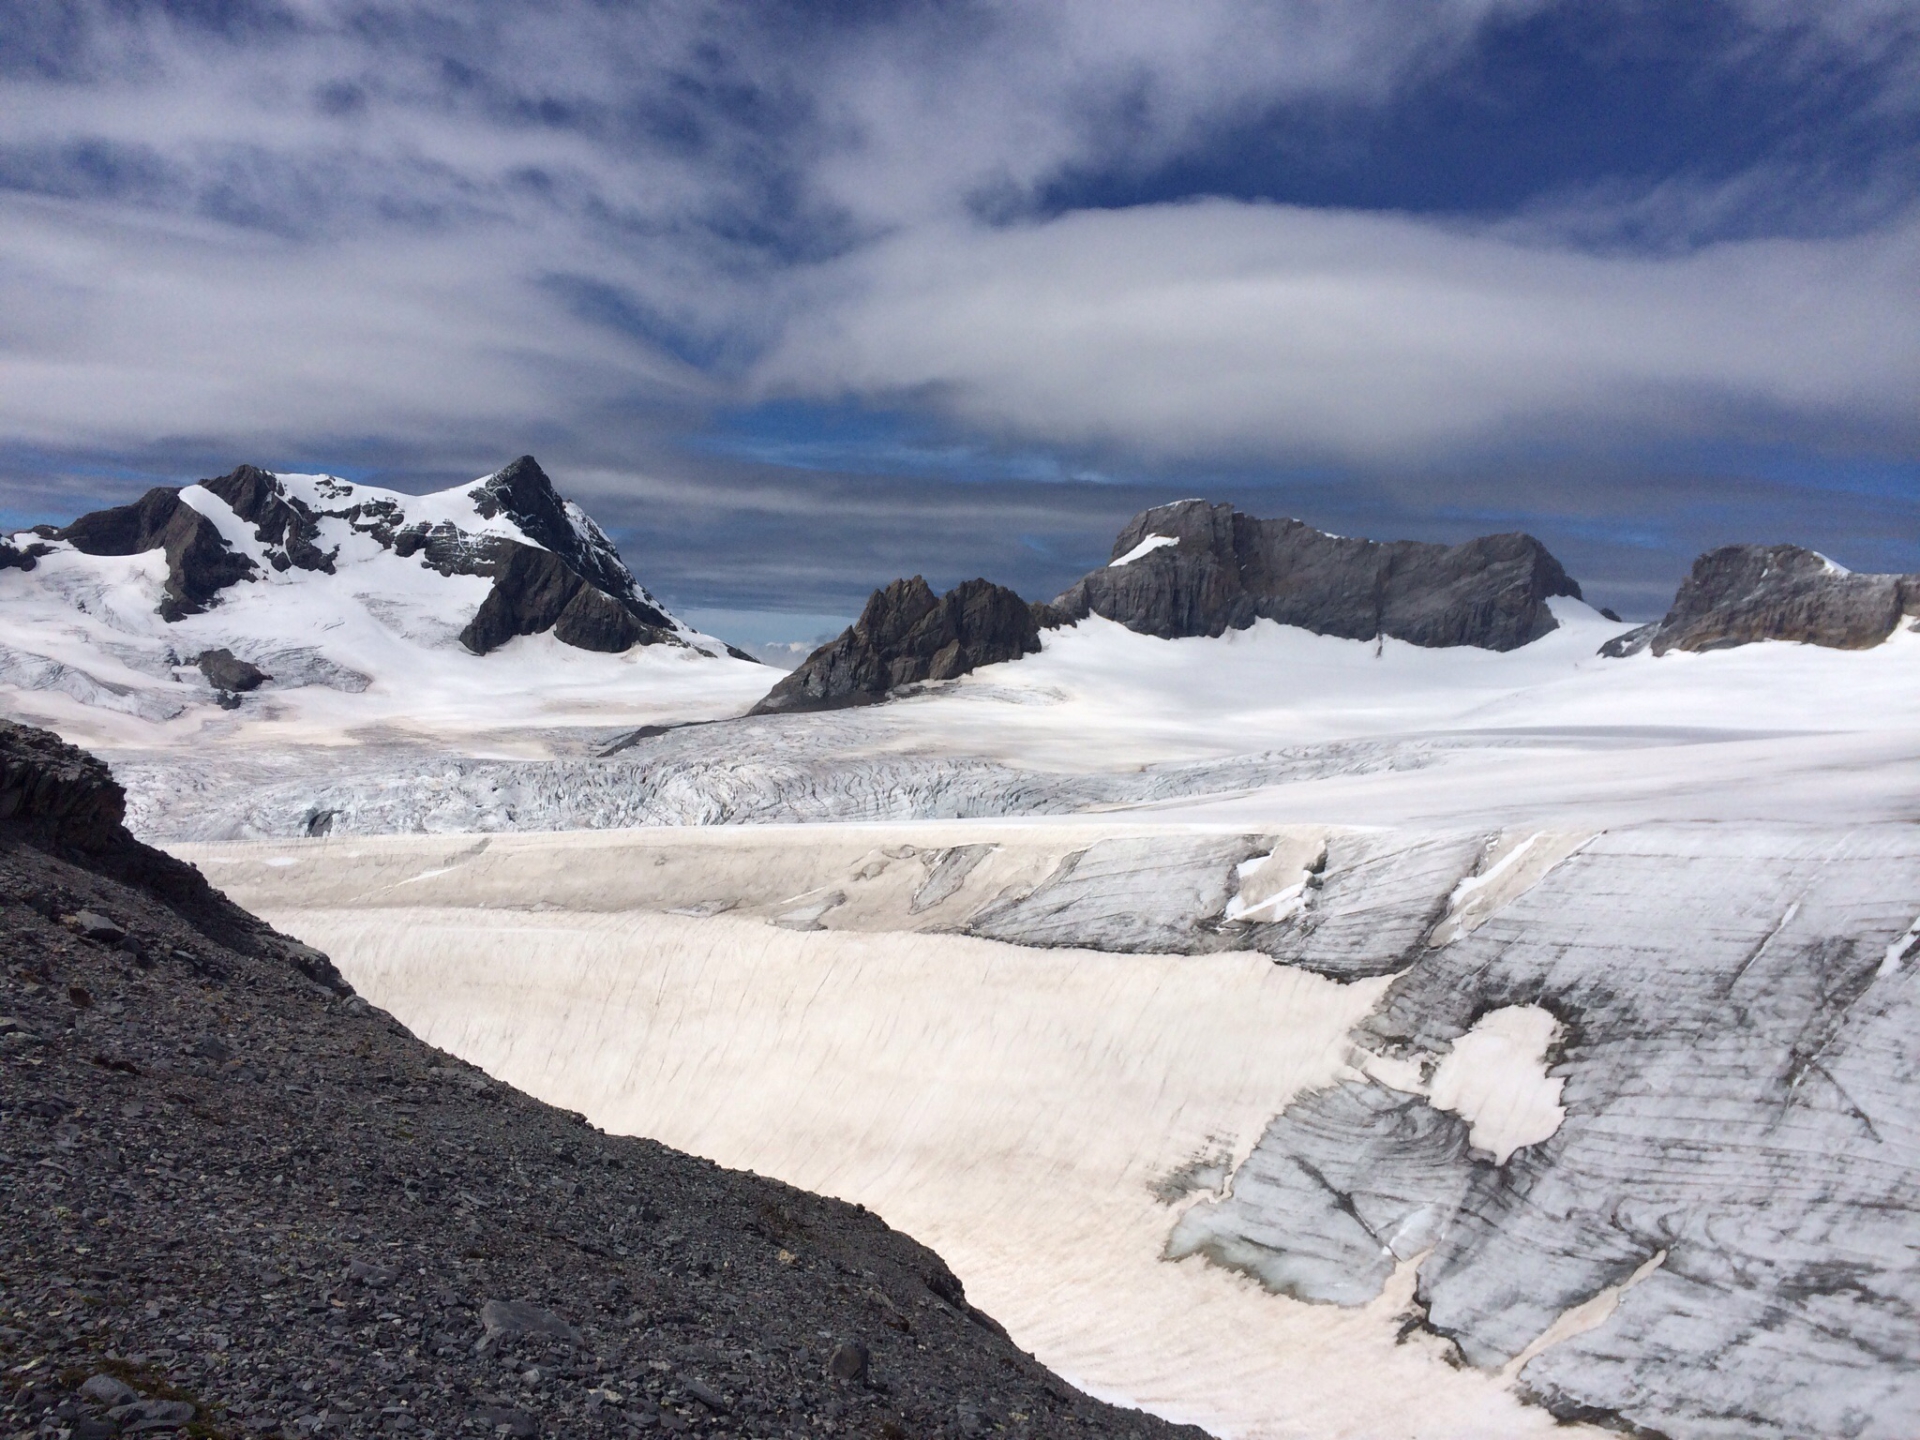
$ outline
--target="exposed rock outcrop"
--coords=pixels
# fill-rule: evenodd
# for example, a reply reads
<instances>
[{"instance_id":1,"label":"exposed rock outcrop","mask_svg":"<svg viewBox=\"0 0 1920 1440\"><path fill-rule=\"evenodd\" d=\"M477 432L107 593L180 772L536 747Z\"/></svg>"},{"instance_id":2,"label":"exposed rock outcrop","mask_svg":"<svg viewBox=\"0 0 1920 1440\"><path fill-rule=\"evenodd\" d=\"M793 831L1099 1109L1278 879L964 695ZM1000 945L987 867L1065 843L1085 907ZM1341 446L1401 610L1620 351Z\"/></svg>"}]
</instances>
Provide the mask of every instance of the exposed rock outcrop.
<instances>
[{"instance_id":1,"label":"exposed rock outcrop","mask_svg":"<svg viewBox=\"0 0 1920 1440\"><path fill-rule=\"evenodd\" d=\"M1407 541L1385 543L1328 535L1293 519L1265 520L1237 512L1229 505L1190 500L1145 511L1119 533L1109 565L1086 576L1044 609L1043 624L1067 624L1095 614L1158 637L1216 636L1265 618L1325 635L1364 640L1383 636L1429 647L1470 645L1504 652L1529 643L1556 628L1547 600L1557 596L1580 598L1579 587L1538 540L1520 533L1484 537L1456 546Z\"/></svg>"},{"instance_id":2,"label":"exposed rock outcrop","mask_svg":"<svg viewBox=\"0 0 1920 1440\"><path fill-rule=\"evenodd\" d=\"M126 556L162 549L169 569L158 613L170 622L215 605L220 590L257 575L252 560L231 550L215 524L181 499L179 489L156 487L132 504L83 515L68 526L51 534L87 555Z\"/></svg>"},{"instance_id":3,"label":"exposed rock outcrop","mask_svg":"<svg viewBox=\"0 0 1920 1440\"><path fill-rule=\"evenodd\" d=\"M562 500L532 456L522 456L469 492L482 519L504 516L537 545L490 536L462 557L461 572L493 576L495 587L460 638L469 649L483 655L515 636L552 631L563 643L589 650L618 653L638 644L683 643L670 618L644 595L605 534L577 505ZM435 555L432 536L427 537L428 563L448 564L448 557Z\"/></svg>"},{"instance_id":4,"label":"exposed rock outcrop","mask_svg":"<svg viewBox=\"0 0 1920 1440\"><path fill-rule=\"evenodd\" d=\"M1008 588L980 579L966 581L938 598L920 576L875 590L858 621L787 676L749 713L760 714L836 708L877 702L897 687L921 681L952 679L982 666L1019 658L1040 648L1034 608Z\"/></svg>"},{"instance_id":5,"label":"exposed rock outcrop","mask_svg":"<svg viewBox=\"0 0 1920 1440\"><path fill-rule=\"evenodd\" d=\"M485 654L517 636L552 631L565 645L619 653L637 644L687 644L677 624L641 589L604 532L576 504L563 500L533 457L524 455L466 492L477 522L506 520L516 533L502 534L498 525L465 529L450 519L409 521L403 496L373 494L326 477L308 483L304 497L271 472L247 464L199 484L251 527L260 557L273 570L334 574L343 537L363 534L403 559L419 554L421 563L444 576L471 575L492 579L495 585L459 639L475 653ZM86 514L63 529L41 528L44 539L67 542L85 554L121 556L165 549L169 572L159 613L170 622L218 604L222 589L262 574L254 559L229 545L217 525L173 488L159 486L132 504ZM44 545L20 550L8 543L0 548L0 568L32 568ZM233 693L251 687L220 685Z\"/></svg>"},{"instance_id":6,"label":"exposed rock outcrop","mask_svg":"<svg viewBox=\"0 0 1920 1440\"><path fill-rule=\"evenodd\" d=\"M125 795L105 764L86 751L66 743L48 731L0 720L0 822L10 822L42 844L92 851L110 844L119 830L125 814Z\"/></svg>"},{"instance_id":7,"label":"exposed rock outcrop","mask_svg":"<svg viewBox=\"0 0 1920 1440\"><path fill-rule=\"evenodd\" d=\"M256 526L255 538L266 548L268 562L277 570L300 569L333 574L337 547L324 551L320 548L318 515L300 500L288 494L272 473L244 464L225 476L201 482L203 487L227 502L239 518Z\"/></svg>"},{"instance_id":8,"label":"exposed rock outcrop","mask_svg":"<svg viewBox=\"0 0 1920 1440\"><path fill-rule=\"evenodd\" d=\"M485 654L517 636L552 631L561 642L588 650L616 653L672 636L671 622L653 607L629 604L596 588L553 552L501 539L486 562L495 581L492 589L459 639L476 654Z\"/></svg>"},{"instance_id":9,"label":"exposed rock outcrop","mask_svg":"<svg viewBox=\"0 0 1920 1440\"><path fill-rule=\"evenodd\" d=\"M273 677L251 663L235 656L230 649L223 647L206 651L196 657L195 663L207 680L217 689L235 694L251 692Z\"/></svg>"},{"instance_id":10,"label":"exposed rock outcrop","mask_svg":"<svg viewBox=\"0 0 1920 1440\"><path fill-rule=\"evenodd\" d=\"M36 568L40 556L48 552L45 544L31 543L24 547L17 546L7 539L0 539L0 570L15 569L30 571Z\"/></svg>"},{"instance_id":11,"label":"exposed rock outcrop","mask_svg":"<svg viewBox=\"0 0 1920 1440\"><path fill-rule=\"evenodd\" d=\"M1648 649L1658 656L1670 650L1701 651L1728 648L1762 640L1785 640L1843 649L1866 649L1884 642L1906 614L1920 614L1920 575L1854 574L1810 550L1791 545L1730 545L1698 556L1666 617L1608 642L1599 653L1616 659Z\"/></svg>"},{"instance_id":12,"label":"exposed rock outcrop","mask_svg":"<svg viewBox=\"0 0 1920 1440\"><path fill-rule=\"evenodd\" d=\"M94 874L142 891L202 933L242 953L285 960L317 983L344 994L347 987L330 961L317 951L278 935L212 887L195 867L137 841L124 827L126 795L106 765L96 757L44 730L0 720L0 848L20 842L82 864Z\"/></svg>"}]
</instances>

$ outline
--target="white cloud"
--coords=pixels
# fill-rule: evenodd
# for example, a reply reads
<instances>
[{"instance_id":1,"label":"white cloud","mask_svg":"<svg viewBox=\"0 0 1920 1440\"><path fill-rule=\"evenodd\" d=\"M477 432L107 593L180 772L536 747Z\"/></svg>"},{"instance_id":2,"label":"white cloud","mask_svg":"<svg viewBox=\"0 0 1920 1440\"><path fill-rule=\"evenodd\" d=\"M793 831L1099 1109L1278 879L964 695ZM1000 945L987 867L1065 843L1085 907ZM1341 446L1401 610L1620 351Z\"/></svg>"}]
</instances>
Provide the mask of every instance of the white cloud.
<instances>
[{"instance_id":1,"label":"white cloud","mask_svg":"<svg viewBox=\"0 0 1920 1440\"><path fill-rule=\"evenodd\" d=\"M79 0L68 11L87 40L60 65L18 67L0 86L0 164L48 167L47 197L0 191L0 440L95 449L193 435L235 445L304 437L393 436L420 450L473 430L584 434L611 408L725 398L730 382L679 366L642 324L591 324L548 279L575 276L728 356L783 336L752 379L762 393L891 397L925 390L967 421L1028 436L1184 452L1390 454L1569 424L1662 424L1763 411L1860 428L1911 423L1915 279L1911 225L1840 243L1729 245L1661 259L1594 258L1566 243L1564 216L1510 232L1454 230L1404 219L1211 204L1090 213L995 232L968 220L970 200L999 185L1018 198L1066 170L1145 172L1281 101L1320 94L1365 103L1450 62L1490 16L1527 13L1545 0L975 0L823 22L812 11L668 0L636 10L567 0L475 7L436 1L299 0L301 29L216 37L160 14ZM1740 0L1758 25L1869 58L1899 54L1914 13L1894 0L1836 0L1813 22L1785 0ZM1683 181L1632 202L1683 253L1707 211ZM118 162L151 170L139 184L114 182ZM843 257L823 266L801 257L837 246Z\"/></svg>"},{"instance_id":2,"label":"white cloud","mask_svg":"<svg viewBox=\"0 0 1920 1440\"><path fill-rule=\"evenodd\" d=\"M233 233L199 222L113 224L87 207L15 198L0 201L0 424L0 434L31 445L143 445L168 436L210 436L238 444L295 444L300 436L400 436L426 443L460 443L466 425L530 432L641 390L712 396L707 382L602 327L571 319L531 278L578 255L568 238L501 225L458 236L381 234L323 245Z\"/></svg>"},{"instance_id":3,"label":"white cloud","mask_svg":"<svg viewBox=\"0 0 1920 1440\"><path fill-rule=\"evenodd\" d=\"M1732 242L1673 257L1595 255L1401 217L1211 202L1073 214L1033 226L997 230L957 223L906 230L835 268L756 377L766 393L928 398L963 420L1044 440L1117 445L1165 454L1392 458L1622 424L1674 434L1780 422L1913 435L1912 397L1920 391L1920 224L1846 240Z\"/></svg>"}]
</instances>

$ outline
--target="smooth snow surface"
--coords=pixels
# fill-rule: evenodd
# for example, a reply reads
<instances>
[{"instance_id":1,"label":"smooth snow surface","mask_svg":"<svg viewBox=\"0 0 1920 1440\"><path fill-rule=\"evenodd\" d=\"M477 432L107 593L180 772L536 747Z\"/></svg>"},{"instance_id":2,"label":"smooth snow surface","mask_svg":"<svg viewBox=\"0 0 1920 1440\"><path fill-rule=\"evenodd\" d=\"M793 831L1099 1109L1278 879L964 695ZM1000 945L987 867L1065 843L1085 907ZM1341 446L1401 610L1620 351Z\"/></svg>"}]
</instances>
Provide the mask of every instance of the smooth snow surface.
<instances>
[{"instance_id":1,"label":"smooth snow surface","mask_svg":"<svg viewBox=\"0 0 1920 1440\"><path fill-rule=\"evenodd\" d=\"M1452 1112L1468 1122L1470 1144L1493 1155L1496 1164L1505 1165L1515 1150L1549 1139L1558 1130L1567 1113L1560 1101L1564 1081L1548 1075L1545 1055L1560 1025L1551 1013L1537 1006L1507 1006L1488 1012L1456 1041L1434 1069L1429 1095L1433 1108Z\"/></svg>"}]
</instances>

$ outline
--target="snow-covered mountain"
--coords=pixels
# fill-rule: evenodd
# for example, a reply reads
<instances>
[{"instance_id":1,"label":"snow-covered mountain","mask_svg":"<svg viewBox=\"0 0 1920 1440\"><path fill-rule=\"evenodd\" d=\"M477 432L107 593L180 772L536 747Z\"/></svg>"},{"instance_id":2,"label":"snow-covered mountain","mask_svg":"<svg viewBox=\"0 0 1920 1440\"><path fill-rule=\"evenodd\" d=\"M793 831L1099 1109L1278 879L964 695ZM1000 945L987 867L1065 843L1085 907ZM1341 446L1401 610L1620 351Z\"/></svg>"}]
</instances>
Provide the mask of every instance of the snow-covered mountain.
<instances>
[{"instance_id":1,"label":"snow-covered mountain","mask_svg":"<svg viewBox=\"0 0 1920 1440\"><path fill-rule=\"evenodd\" d=\"M374 724L464 732L518 725L609 724L736 713L766 687L768 671L674 618L635 580L606 534L577 504L563 499L530 455L472 484L415 496L320 475L276 474L248 466L192 486L153 489L137 502L0 539L0 702L7 712L101 744L153 744L195 735L224 711L322 737Z\"/></svg>"}]
</instances>

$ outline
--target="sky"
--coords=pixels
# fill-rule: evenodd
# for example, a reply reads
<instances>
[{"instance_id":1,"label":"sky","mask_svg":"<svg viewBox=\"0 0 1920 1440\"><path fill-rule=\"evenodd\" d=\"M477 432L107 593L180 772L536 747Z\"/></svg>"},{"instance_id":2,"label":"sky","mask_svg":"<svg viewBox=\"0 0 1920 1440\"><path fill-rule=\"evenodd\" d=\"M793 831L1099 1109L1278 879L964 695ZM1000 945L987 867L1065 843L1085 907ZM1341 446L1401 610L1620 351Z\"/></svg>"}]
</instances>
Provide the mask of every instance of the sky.
<instances>
[{"instance_id":1,"label":"sky","mask_svg":"<svg viewBox=\"0 0 1920 1440\"><path fill-rule=\"evenodd\" d=\"M1920 570L1920 0L1639 0L968 0L627 4L609 0L0 0L0 521L48 521L248 463L422 489L460 482L529 451L615 535L644 584L743 641L810 640L850 618L873 586L915 572L942 586L982 574L1044 599L1105 558L1119 525L1145 506L1196 494L1348 534L1450 541L1516 528L1540 535L1600 604L1657 616L1695 553L1728 541L1799 541L1857 569Z\"/></svg>"}]
</instances>

